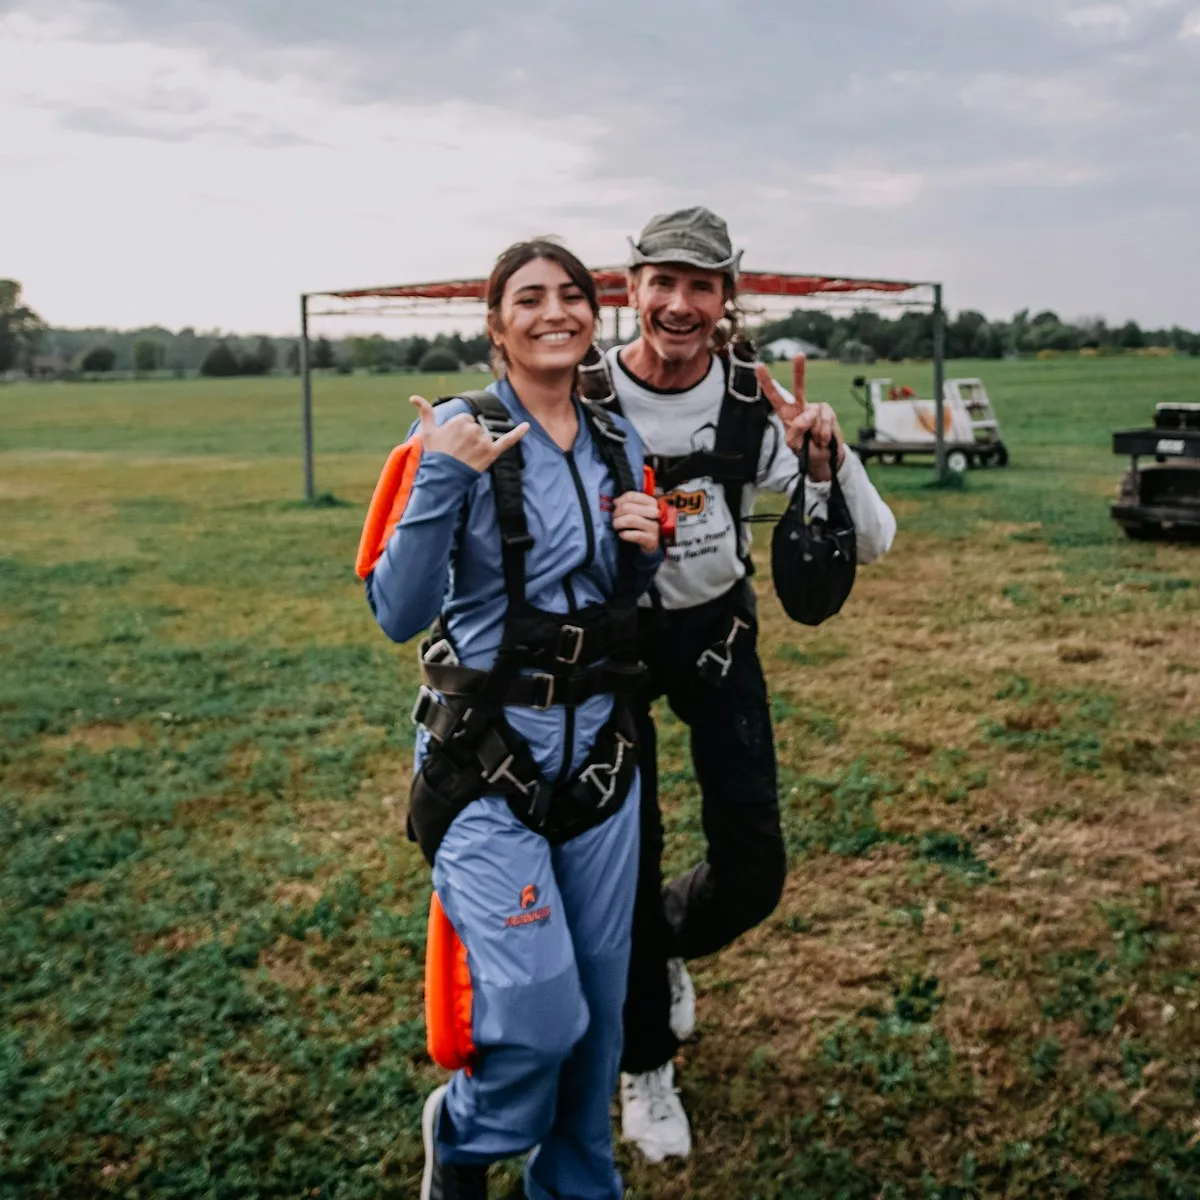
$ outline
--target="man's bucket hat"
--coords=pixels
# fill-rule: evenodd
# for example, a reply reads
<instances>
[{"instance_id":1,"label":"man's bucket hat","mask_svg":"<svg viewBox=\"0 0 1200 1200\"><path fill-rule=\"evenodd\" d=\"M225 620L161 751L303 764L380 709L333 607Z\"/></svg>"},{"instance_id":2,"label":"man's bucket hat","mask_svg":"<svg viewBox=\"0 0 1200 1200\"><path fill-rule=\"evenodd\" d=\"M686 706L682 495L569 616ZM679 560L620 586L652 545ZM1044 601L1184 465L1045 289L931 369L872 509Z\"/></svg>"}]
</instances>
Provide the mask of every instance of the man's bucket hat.
<instances>
[{"instance_id":1,"label":"man's bucket hat","mask_svg":"<svg viewBox=\"0 0 1200 1200\"><path fill-rule=\"evenodd\" d=\"M630 239L631 251L629 267L633 269L646 264L678 264L725 273L736 284L742 252L733 250L726 223L707 208L698 206L652 217L642 231L637 241Z\"/></svg>"}]
</instances>

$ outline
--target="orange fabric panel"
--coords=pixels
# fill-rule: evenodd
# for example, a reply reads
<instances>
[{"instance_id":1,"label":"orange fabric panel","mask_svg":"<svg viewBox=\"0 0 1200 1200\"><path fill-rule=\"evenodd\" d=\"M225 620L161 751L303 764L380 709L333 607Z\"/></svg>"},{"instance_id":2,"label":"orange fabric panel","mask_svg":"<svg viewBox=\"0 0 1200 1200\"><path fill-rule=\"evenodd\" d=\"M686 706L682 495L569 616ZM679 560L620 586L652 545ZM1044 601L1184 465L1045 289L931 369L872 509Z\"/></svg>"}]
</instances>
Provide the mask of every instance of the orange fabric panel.
<instances>
[{"instance_id":1,"label":"orange fabric panel","mask_svg":"<svg viewBox=\"0 0 1200 1200\"><path fill-rule=\"evenodd\" d=\"M422 452L422 446L418 436L414 435L410 440L392 451L385 464L372 496L360 539L355 566L356 574L365 581L383 551L394 528L403 515L410 495Z\"/></svg>"},{"instance_id":2,"label":"orange fabric panel","mask_svg":"<svg viewBox=\"0 0 1200 1200\"><path fill-rule=\"evenodd\" d=\"M472 1032L473 990L465 947L443 909L435 891L431 896L425 964L425 1007L428 1052L433 1060L447 1070L470 1069L476 1053Z\"/></svg>"},{"instance_id":3,"label":"orange fabric panel","mask_svg":"<svg viewBox=\"0 0 1200 1200\"><path fill-rule=\"evenodd\" d=\"M649 465L643 465L643 490L647 495L654 496L656 488L656 480L654 471Z\"/></svg>"}]
</instances>

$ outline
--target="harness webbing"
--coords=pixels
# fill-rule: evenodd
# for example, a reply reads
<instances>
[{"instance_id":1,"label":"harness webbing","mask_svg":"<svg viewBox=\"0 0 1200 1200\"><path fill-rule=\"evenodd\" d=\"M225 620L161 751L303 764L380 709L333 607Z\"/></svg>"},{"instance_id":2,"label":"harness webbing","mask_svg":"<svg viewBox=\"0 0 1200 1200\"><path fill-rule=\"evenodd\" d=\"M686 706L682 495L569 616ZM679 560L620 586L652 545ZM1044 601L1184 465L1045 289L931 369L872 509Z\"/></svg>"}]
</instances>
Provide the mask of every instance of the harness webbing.
<instances>
[{"instance_id":1,"label":"harness webbing","mask_svg":"<svg viewBox=\"0 0 1200 1200\"><path fill-rule=\"evenodd\" d=\"M710 478L721 486L734 523L740 551L744 522L742 507L744 489L756 483L763 440L770 418L771 406L762 393L754 370L756 362L752 345L740 340L718 354L725 374L725 393L722 400L712 448L679 455L647 455L646 462L654 471L656 482L662 492L670 492L689 479ZM592 403L624 415L607 360L595 346L580 369L580 392ZM747 571L753 570L747 558Z\"/></svg>"},{"instance_id":2,"label":"harness webbing","mask_svg":"<svg viewBox=\"0 0 1200 1200\"><path fill-rule=\"evenodd\" d=\"M504 794L517 818L553 841L561 841L607 818L621 807L637 763L631 750L637 735L626 699L645 678L637 653L636 546L620 540L613 597L562 615L537 609L526 597L526 553L534 543L525 515L522 475L524 461L519 442L497 458L490 468L507 602L501 642L491 669L483 672L458 665L440 618L421 651L424 681L413 716L435 739L414 782L409 825L429 861L457 812L488 789ZM601 692L614 694L613 714L598 735L579 773L555 785L542 778L527 744L504 719L505 704L544 708L554 704L577 704ZM625 436L610 413L583 404L582 414L618 495L638 488L624 447ZM515 423L501 400L490 392L466 392L460 397L493 438L512 430Z\"/></svg>"}]
</instances>

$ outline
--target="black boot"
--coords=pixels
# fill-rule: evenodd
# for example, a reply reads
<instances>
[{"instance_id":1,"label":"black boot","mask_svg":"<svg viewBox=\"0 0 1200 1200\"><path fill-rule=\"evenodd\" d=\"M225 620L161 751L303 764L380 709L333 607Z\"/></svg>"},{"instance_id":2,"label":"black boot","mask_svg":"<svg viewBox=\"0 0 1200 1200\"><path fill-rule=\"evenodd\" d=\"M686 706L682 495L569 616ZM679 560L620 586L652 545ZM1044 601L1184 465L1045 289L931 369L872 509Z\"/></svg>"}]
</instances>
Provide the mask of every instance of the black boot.
<instances>
[{"instance_id":1,"label":"black boot","mask_svg":"<svg viewBox=\"0 0 1200 1200\"><path fill-rule=\"evenodd\" d=\"M446 1089L445 1084L434 1091L427 1100L423 1110L422 1129L425 1154L425 1164L420 1200L487 1200L487 1166L442 1163L435 1157L434 1130Z\"/></svg>"}]
</instances>

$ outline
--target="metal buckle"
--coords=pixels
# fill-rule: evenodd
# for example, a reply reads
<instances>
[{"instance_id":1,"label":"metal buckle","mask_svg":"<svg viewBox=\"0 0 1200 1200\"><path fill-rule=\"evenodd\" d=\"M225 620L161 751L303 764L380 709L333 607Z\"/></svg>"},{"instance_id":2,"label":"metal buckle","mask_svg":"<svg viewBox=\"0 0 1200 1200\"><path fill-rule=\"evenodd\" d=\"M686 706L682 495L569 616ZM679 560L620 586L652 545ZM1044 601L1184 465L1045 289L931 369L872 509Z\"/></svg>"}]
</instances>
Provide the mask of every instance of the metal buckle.
<instances>
[{"instance_id":1,"label":"metal buckle","mask_svg":"<svg viewBox=\"0 0 1200 1200\"><path fill-rule=\"evenodd\" d=\"M627 441L627 434L623 431L606 411L603 415L595 417L595 425L601 435L617 444L624 445Z\"/></svg>"},{"instance_id":2,"label":"metal buckle","mask_svg":"<svg viewBox=\"0 0 1200 1200\"><path fill-rule=\"evenodd\" d=\"M560 650L555 655L555 660L570 665L577 664L583 652L585 641L585 629L572 625L563 625L560 629ZM569 652L566 656L561 651L561 642L565 635L571 639Z\"/></svg>"},{"instance_id":3,"label":"metal buckle","mask_svg":"<svg viewBox=\"0 0 1200 1200\"><path fill-rule=\"evenodd\" d=\"M615 758L612 764L593 763L580 773L579 778L594 787L601 796L596 808L601 808L611 801L617 785L617 779L627 751L633 748L634 743L624 737L619 732L615 734L616 746ZM600 776L603 773L608 775L607 785L600 783Z\"/></svg>"},{"instance_id":4,"label":"metal buckle","mask_svg":"<svg viewBox=\"0 0 1200 1200\"><path fill-rule=\"evenodd\" d=\"M727 388L730 395L742 402L756 402L759 397L759 387L757 378L752 364L731 357ZM749 394L739 391L737 383L739 372L745 372L747 376L753 385Z\"/></svg>"},{"instance_id":5,"label":"metal buckle","mask_svg":"<svg viewBox=\"0 0 1200 1200\"><path fill-rule=\"evenodd\" d=\"M420 685L411 714L411 718L415 725L425 726L425 719L431 706L439 701L432 690L424 685Z\"/></svg>"},{"instance_id":6,"label":"metal buckle","mask_svg":"<svg viewBox=\"0 0 1200 1200\"><path fill-rule=\"evenodd\" d=\"M707 669L709 662L717 664L717 669L716 681L723 681L727 675L732 665L732 654L727 646L723 658L716 648L710 647L702 652L697 661L697 667L700 674L707 679L711 678L711 673Z\"/></svg>"},{"instance_id":7,"label":"metal buckle","mask_svg":"<svg viewBox=\"0 0 1200 1200\"><path fill-rule=\"evenodd\" d=\"M602 353L597 347L593 346L587 357L577 368L580 379L580 391L587 403L602 406L612 403L616 398L611 376ZM603 381L603 387L588 388L585 381L595 378Z\"/></svg>"},{"instance_id":8,"label":"metal buckle","mask_svg":"<svg viewBox=\"0 0 1200 1200\"><path fill-rule=\"evenodd\" d=\"M733 657L733 645L739 633L750 628L749 624L734 614L730 631L719 648L714 646L703 651L697 660L697 669L703 677L710 678L706 670L709 663L715 663L718 668L717 682L723 681L731 668Z\"/></svg>"},{"instance_id":9,"label":"metal buckle","mask_svg":"<svg viewBox=\"0 0 1200 1200\"><path fill-rule=\"evenodd\" d=\"M535 701L528 706L539 711L544 711L551 707L554 701L555 685L555 675L542 672L535 672L529 678L535 681L544 682L546 689L545 699L540 703Z\"/></svg>"},{"instance_id":10,"label":"metal buckle","mask_svg":"<svg viewBox=\"0 0 1200 1200\"><path fill-rule=\"evenodd\" d=\"M491 774L484 772L483 777L486 783L495 784L503 778L516 787L522 794L528 796L531 788L519 779L509 770L514 760L514 756L509 754Z\"/></svg>"},{"instance_id":11,"label":"metal buckle","mask_svg":"<svg viewBox=\"0 0 1200 1200\"><path fill-rule=\"evenodd\" d=\"M481 413L476 416L477 423L494 439L499 437L509 432L515 427L510 417L503 421L492 419Z\"/></svg>"},{"instance_id":12,"label":"metal buckle","mask_svg":"<svg viewBox=\"0 0 1200 1200\"><path fill-rule=\"evenodd\" d=\"M458 665L458 659L453 647L447 638L442 638L429 646L421 657L422 663L433 664L448 663L454 665Z\"/></svg>"}]
</instances>

